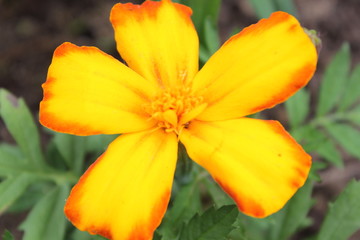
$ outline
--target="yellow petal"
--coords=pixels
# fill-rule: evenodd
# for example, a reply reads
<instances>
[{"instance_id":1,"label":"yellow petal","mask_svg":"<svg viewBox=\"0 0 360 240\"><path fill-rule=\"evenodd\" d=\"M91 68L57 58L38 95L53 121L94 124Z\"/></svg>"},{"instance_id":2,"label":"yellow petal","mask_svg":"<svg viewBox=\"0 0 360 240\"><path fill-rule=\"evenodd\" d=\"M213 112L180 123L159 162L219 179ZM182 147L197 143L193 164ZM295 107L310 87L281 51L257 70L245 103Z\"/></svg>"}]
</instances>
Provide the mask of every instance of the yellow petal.
<instances>
[{"instance_id":1,"label":"yellow petal","mask_svg":"<svg viewBox=\"0 0 360 240\"><path fill-rule=\"evenodd\" d=\"M115 37L117 44L117 48L120 54L130 67L145 78L162 86L175 86L192 79L195 74L198 70L198 39L197 34L190 17L192 13L191 9L183 5L173 3L169 0L164 0L160 2L146 1L141 5L135 5L130 3L124 4L118 3L112 8L110 19L115 31Z\"/></svg>"},{"instance_id":2,"label":"yellow petal","mask_svg":"<svg viewBox=\"0 0 360 240\"><path fill-rule=\"evenodd\" d=\"M55 50L52 62L49 68L47 80L43 85L44 97L40 105L40 120L43 125L56 131L80 135L101 134L109 134L129 132L143 130L154 126L154 122L148 120L149 116L145 113L143 107L151 96L155 95L156 90L153 85L145 80L136 73L117 60L94 47L79 47L70 43L64 43Z\"/></svg>"},{"instance_id":3,"label":"yellow petal","mask_svg":"<svg viewBox=\"0 0 360 240\"><path fill-rule=\"evenodd\" d=\"M244 118L239 119L215 122L208 122L194 121L190 123L187 129L183 129L179 139L185 146L190 157L200 165L209 171L212 176L235 201L241 211L248 215L255 217L265 217L281 209L284 205L305 182L311 165L311 159L278 122Z\"/></svg>"},{"instance_id":4,"label":"yellow petal","mask_svg":"<svg viewBox=\"0 0 360 240\"><path fill-rule=\"evenodd\" d=\"M70 221L80 230L88 231L93 234L99 234L107 238L115 240L133 240L137 239L150 240L166 211L170 196L177 155L177 140L175 134L168 134L161 130L126 134L119 137L109 145L107 150L86 172L72 190L65 207L65 212Z\"/></svg>"},{"instance_id":5,"label":"yellow petal","mask_svg":"<svg viewBox=\"0 0 360 240\"><path fill-rule=\"evenodd\" d=\"M264 19L242 31L228 40L210 59L195 77L193 84L195 94L203 96L208 105L207 109L199 115L197 119L209 121L233 119L245 116L273 106L286 100L309 81L315 71L317 59L316 49L295 18L285 12L276 12L268 19Z\"/></svg>"}]
</instances>

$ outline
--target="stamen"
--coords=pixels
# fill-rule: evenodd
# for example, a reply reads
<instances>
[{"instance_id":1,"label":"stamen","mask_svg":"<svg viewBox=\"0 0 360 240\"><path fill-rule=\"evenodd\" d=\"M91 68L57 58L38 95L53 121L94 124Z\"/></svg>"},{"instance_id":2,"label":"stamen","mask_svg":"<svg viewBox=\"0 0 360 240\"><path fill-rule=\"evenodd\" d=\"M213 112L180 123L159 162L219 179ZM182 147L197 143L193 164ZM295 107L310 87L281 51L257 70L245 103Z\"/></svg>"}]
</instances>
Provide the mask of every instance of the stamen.
<instances>
[{"instance_id":1,"label":"stamen","mask_svg":"<svg viewBox=\"0 0 360 240\"><path fill-rule=\"evenodd\" d=\"M196 96L191 93L191 89L188 87L183 87L181 88L171 89L167 89L162 92L156 97L153 100L149 105L145 106L145 111L148 112L152 119L158 120L158 127L163 128L167 132L171 132L173 131L178 134L184 127L187 123L193 119L202 112L205 108L207 104L203 102L203 98L200 96Z\"/></svg>"}]
</instances>

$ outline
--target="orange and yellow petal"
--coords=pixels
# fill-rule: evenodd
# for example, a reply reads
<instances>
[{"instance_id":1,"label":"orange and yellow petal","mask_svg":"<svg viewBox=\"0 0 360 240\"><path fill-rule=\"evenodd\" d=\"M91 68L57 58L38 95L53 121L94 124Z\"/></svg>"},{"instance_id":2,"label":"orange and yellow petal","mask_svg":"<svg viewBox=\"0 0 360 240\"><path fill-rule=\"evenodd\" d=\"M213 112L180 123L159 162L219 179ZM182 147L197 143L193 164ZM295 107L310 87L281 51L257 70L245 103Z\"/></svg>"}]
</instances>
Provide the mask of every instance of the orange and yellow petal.
<instances>
[{"instance_id":1,"label":"orange and yellow petal","mask_svg":"<svg viewBox=\"0 0 360 240\"><path fill-rule=\"evenodd\" d=\"M235 201L242 212L253 217L265 217L281 209L284 205L305 182L311 165L311 157L305 153L301 146L297 144L278 122L245 118L241 119L213 122L192 121L187 128L183 130L180 136L180 140L185 146L189 155L193 160L206 169L219 184Z\"/></svg>"},{"instance_id":2,"label":"orange and yellow petal","mask_svg":"<svg viewBox=\"0 0 360 240\"><path fill-rule=\"evenodd\" d=\"M65 212L70 221L79 229L94 234L98 234L113 240L152 240L153 233L160 223L169 202L177 155L177 139L175 134L165 132L161 130L154 130L145 132L125 134L119 137L111 143L106 151L86 172L72 190L65 206Z\"/></svg>"},{"instance_id":3,"label":"orange and yellow petal","mask_svg":"<svg viewBox=\"0 0 360 240\"><path fill-rule=\"evenodd\" d=\"M118 3L112 8L110 19L114 28L118 51L122 57L130 67L149 81L157 83L162 87L174 86L191 81L198 70L198 51L199 46L197 34L191 19L192 10L184 5L173 3L169 0L164 0L160 2L150 1L146 1L141 5L135 5L131 3L122 4Z\"/></svg>"},{"instance_id":4,"label":"orange and yellow petal","mask_svg":"<svg viewBox=\"0 0 360 240\"><path fill-rule=\"evenodd\" d=\"M44 97L40 105L40 121L43 125L56 131L80 135L103 134L109 134L131 132L151 128L155 123L151 121L144 111L143 107L156 92L156 88L139 75L117 60L94 47L79 47L70 43L64 43L55 50L51 65L50 65L46 82L43 85Z\"/></svg>"},{"instance_id":5,"label":"orange and yellow petal","mask_svg":"<svg viewBox=\"0 0 360 240\"><path fill-rule=\"evenodd\" d=\"M317 53L315 47L296 19L292 16L283 12L275 12L268 19L264 19L255 24L248 27L228 40L209 60L196 76L193 83L194 93L203 96L208 105L207 109L196 119L207 121L227 120L245 116L273 106L284 101L307 83L313 75L317 61Z\"/></svg>"}]
</instances>

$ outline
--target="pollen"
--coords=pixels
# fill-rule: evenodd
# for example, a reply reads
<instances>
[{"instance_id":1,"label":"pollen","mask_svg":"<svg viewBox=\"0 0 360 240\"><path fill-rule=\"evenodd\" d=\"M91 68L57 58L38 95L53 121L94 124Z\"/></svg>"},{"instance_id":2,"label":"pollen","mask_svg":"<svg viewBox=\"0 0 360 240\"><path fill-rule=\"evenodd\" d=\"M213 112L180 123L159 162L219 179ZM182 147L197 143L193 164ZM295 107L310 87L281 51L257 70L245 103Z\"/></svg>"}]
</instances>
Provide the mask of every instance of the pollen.
<instances>
[{"instance_id":1,"label":"pollen","mask_svg":"<svg viewBox=\"0 0 360 240\"><path fill-rule=\"evenodd\" d=\"M183 87L179 88L171 89L166 89L161 92L152 100L150 104L146 105L145 108L146 112L149 113L151 119L154 119L158 121L158 127L163 129L168 132L174 131L178 134L188 123L202 112L205 108L207 104L203 102L203 97L194 95L189 87Z\"/></svg>"}]
</instances>

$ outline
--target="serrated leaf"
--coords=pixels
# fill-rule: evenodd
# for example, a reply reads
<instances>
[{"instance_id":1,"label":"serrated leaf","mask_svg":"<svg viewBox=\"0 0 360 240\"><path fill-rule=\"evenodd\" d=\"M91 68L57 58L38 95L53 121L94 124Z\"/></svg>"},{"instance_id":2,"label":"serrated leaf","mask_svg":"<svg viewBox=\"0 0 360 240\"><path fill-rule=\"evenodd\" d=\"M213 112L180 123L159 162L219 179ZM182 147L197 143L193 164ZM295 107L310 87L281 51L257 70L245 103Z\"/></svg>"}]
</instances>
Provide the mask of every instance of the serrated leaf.
<instances>
[{"instance_id":1,"label":"serrated leaf","mask_svg":"<svg viewBox=\"0 0 360 240\"><path fill-rule=\"evenodd\" d=\"M345 240L349 238L354 232L360 228L360 182L353 180L348 185L333 204L330 207L324 222L316 239L319 240L328 240L332 239L341 240Z\"/></svg>"},{"instance_id":2,"label":"serrated leaf","mask_svg":"<svg viewBox=\"0 0 360 240\"><path fill-rule=\"evenodd\" d=\"M29 175L25 174L22 174L8 178L2 182L1 181L0 188L0 215L18 199L25 191L31 182L32 178Z\"/></svg>"},{"instance_id":3,"label":"serrated leaf","mask_svg":"<svg viewBox=\"0 0 360 240\"><path fill-rule=\"evenodd\" d=\"M356 129L349 125L342 123L338 123L334 124L326 124L325 127L326 129L329 133L341 146L343 148L349 153L354 156L360 159L360 131Z\"/></svg>"},{"instance_id":4,"label":"serrated leaf","mask_svg":"<svg viewBox=\"0 0 360 240\"><path fill-rule=\"evenodd\" d=\"M14 236L12 235L10 231L6 230L5 230L2 236L2 240L14 240Z\"/></svg>"},{"instance_id":5,"label":"serrated leaf","mask_svg":"<svg viewBox=\"0 0 360 240\"><path fill-rule=\"evenodd\" d=\"M309 114L310 98L309 94L305 89L301 89L293 96L285 102L286 111L288 115L290 122L291 127L294 128L302 124L308 115Z\"/></svg>"},{"instance_id":6,"label":"serrated leaf","mask_svg":"<svg viewBox=\"0 0 360 240\"><path fill-rule=\"evenodd\" d=\"M223 239L234 229L233 225L236 220L239 213L237 207L234 205L230 205L228 206L224 206L219 209L215 210L215 208L210 208L203 214L201 216L197 215L194 216L187 225L185 225L181 232L179 239L184 240L219 240Z\"/></svg>"},{"instance_id":7,"label":"serrated leaf","mask_svg":"<svg viewBox=\"0 0 360 240\"><path fill-rule=\"evenodd\" d=\"M313 201L311 197L312 189L313 189L313 185L310 181L306 181L308 182L301 188L298 191L289 201L284 208L273 217L277 219L275 226L271 228L271 235L273 240L285 240L292 236L297 230L303 226L306 221L307 217L306 217L312 205Z\"/></svg>"},{"instance_id":8,"label":"serrated leaf","mask_svg":"<svg viewBox=\"0 0 360 240\"><path fill-rule=\"evenodd\" d=\"M270 14L276 11L276 7L273 1L271 0L265 0L267 1L261 0L251 0L248 2L250 2L256 14L259 19L263 18L267 18L271 15Z\"/></svg>"},{"instance_id":9,"label":"serrated leaf","mask_svg":"<svg viewBox=\"0 0 360 240\"><path fill-rule=\"evenodd\" d=\"M61 186L57 186L51 191L44 196L34 207L30 212L28 216L25 221L21 224L19 228L24 231L24 235L23 240L35 240L44 239L59 240L63 240L65 235L66 219L63 212L63 208L70 189L66 184Z\"/></svg>"},{"instance_id":10,"label":"serrated leaf","mask_svg":"<svg viewBox=\"0 0 360 240\"><path fill-rule=\"evenodd\" d=\"M341 110L345 110L350 107L356 102L360 100L360 64L358 64L353 71L351 75L348 83L342 98L339 105L339 109Z\"/></svg>"},{"instance_id":11,"label":"serrated leaf","mask_svg":"<svg viewBox=\"0 0 360 240\"><path fill-rule=\"evenodd\" d=\"M322 81L320 89L319 98L316 112L317 116L322 116L331 111L339 101L344 91L345 87L347 83L350 66L350 50L348 44L344 44L341 48L336 54L326 69Z\"/></svg>"},{"instance_id":12,"label":"serrated leaf","mask_svg":"<svg viewBox=\"0 0 360 240\"><path fill-rule=\"evenodd\" d=\"M19 146L27 160L32 164L40 168L44 165L44 158L42 154L39 137L38 130L35 124L31 113L23 100L17 98L7 91L3 89L0 89L0 115L4 121L7 128Z\"/></svg>"},{"instance_id":13,"label":"serrated leaf","mask_svg":"<svg viewBox=\"0 0 360 240\"><path fill-rule=\"evenodd\" d=\"M233 200L223 191L215 181L209 178L205 178L202 182L203 182L206 188L209 193L215 204L218 208L225 205L229 205L234 204Z\"/></svg>"}]
</instances>

